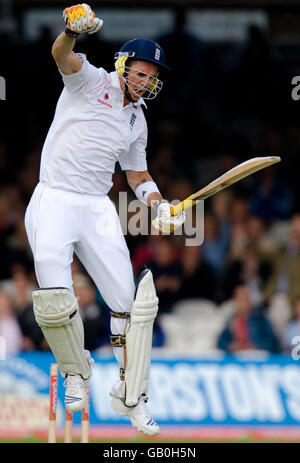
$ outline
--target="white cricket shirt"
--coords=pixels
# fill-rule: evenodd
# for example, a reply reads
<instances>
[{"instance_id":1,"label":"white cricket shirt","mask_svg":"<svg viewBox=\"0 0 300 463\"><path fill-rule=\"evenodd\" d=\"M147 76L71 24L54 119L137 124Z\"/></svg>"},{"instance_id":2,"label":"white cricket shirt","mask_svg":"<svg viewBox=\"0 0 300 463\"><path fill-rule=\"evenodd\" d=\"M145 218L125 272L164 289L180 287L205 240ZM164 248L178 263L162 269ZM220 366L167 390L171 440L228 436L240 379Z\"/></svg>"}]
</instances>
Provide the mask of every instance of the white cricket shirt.
<instances>
[{"instance_id":1,"label":"white cricket shirt","mask_svg":"<svg viewBox=\"0 0 300 463\"><path fill-rule=\"evenodd\" d=\"M107 194L112 185L112 176L117 160L123 170L129 170L142 171L147 170L146 153L147 135L147 125L141 105L145 103L141 97L136 104L130 103L123 108L123 100L124 96L120 86L119 78L116 72L107 73L103 68L97 68L89 63L84 54L77 54L83 62L81 70L71 75L62 75L65 86L58 101L54 118L47 135L42 151L40 173L40 181L50 187L84 194L97 195Z\"/></svg>"}]
</instances>

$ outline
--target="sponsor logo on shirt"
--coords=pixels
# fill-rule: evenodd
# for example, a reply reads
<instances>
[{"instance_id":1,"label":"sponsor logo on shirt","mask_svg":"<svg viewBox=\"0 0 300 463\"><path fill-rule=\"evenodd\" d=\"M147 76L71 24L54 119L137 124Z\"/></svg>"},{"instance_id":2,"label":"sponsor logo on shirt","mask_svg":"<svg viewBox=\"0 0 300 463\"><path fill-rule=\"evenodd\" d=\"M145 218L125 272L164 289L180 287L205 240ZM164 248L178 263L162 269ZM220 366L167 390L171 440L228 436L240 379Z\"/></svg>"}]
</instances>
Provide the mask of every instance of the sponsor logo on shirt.
<instances>
[{"instance_id":1,"label":"sponsor logo on shirt","mask_svg":"<svg viewBox=\"0 0 300 463\"><path fill-rule=\"evenodd\" d=\"M136 118L136 114L132 113L132 115L130 121L130 127L131 131L132 131Z\"/></svg>"}]
</instances>

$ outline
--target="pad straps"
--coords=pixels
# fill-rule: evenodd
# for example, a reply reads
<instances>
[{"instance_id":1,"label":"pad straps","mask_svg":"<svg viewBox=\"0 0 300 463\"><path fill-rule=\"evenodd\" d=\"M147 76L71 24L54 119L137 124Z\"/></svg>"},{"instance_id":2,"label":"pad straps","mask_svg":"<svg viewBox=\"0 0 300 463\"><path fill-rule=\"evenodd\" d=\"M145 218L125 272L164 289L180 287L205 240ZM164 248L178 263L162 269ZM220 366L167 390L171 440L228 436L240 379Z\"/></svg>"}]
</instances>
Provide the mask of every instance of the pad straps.
<instances>
[{"instance_id":1,"label":"pad straps","mask_svg":"<svg viewBox=\"0 0 300 463\"><path fill-rule=\"evenodd\" d=\"M128 321L125 326L124 333L124 334L111 335L110 338L110 342L113 348L114 347L122 347L124 350L124 368L120 367L120 378L123 382L125 379L126 357L126 336L125 334L127 326L130 320L130 313L128 312L118 312L110 311L111 316L116 318L127 319Z\"/></svg>"}]
</instances>

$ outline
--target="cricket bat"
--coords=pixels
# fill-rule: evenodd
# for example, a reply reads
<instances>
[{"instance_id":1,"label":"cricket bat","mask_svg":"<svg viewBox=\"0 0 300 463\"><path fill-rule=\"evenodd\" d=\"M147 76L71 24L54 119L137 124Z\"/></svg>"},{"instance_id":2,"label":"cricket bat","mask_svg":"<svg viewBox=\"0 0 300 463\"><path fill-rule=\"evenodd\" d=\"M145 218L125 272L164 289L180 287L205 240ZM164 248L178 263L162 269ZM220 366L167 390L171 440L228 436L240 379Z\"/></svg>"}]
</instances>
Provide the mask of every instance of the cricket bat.
<instances>
[{"instance_id":1,"label":"cricket bat","mask_svg":"<svg viewBox=\"0 0 300 463\"><path fill-rule=\"evenodd\" d=\"M178 215L182 210L186 210L190 208L200 200L204 200L244 178L262 169L281 161L280 156L267 156L263 157L256 157L248 160L234 167L210 183L208 185L171 208L171 215Z\"/></svg>"}]
</instances>

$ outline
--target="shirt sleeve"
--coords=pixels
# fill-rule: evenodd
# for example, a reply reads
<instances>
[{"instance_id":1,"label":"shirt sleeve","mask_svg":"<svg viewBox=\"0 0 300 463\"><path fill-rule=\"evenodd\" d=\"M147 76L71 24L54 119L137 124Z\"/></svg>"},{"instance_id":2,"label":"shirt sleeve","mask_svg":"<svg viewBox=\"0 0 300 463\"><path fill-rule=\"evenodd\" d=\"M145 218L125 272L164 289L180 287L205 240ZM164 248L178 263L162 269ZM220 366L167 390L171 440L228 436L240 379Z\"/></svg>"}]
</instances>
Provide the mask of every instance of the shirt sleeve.
<instances>
[{"instance_id":1,"label":"shirt sleeve","mask_svg":"<svg viewBox=\"0 0 300 463\"><path fill-rule=\"evenodd\" d=\"M147 138L148 132L146 122L144 128L142 132L135 142L131 144L128 153L124 155L118 160L122 170L145 171L147 170L146 150L147 142Z\"/></svg>"},{"instance_id":2,"label":"shirt sleeve","mask_svg":"<svg viewBox=\"0 0 300 463\"><path fill-rule=\"evenodd\" d=\"M100 84L105 81L107 72L102 68L98 68L89 63L87 59L85 54L77 53L77 55L83 63L81 68L78 72L68 75L63 74L59 69L59 71L62 76L63 81L65 86L67 90L73 93L78 92L84 92L95 89Z\"/></svg>"}]
</instances>

